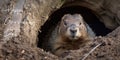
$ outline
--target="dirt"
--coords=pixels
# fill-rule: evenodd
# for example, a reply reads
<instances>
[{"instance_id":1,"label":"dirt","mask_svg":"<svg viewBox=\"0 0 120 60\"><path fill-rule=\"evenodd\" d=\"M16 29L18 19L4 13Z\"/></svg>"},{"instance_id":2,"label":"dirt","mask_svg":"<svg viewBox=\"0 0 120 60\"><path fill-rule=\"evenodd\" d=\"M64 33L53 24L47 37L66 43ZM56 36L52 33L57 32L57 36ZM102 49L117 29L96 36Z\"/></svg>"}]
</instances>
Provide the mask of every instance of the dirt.
<instances>
[{"instance_id":1,"label":"dirt","mask_svg":"<svg viewBox=\"0 0 120 60\"><path fill-rule=\"evenodd\" d=\"M84 47L77 50L71 50L66 53L61 57L56 56L49 52L47 52L41 48L40 48L36 46L31 46L30 40L33 44L34 39L35 40L37 39L35 38L37 35L39 27L42 26L43 22L49 18L44 18L49 15L51 14L49 13L53 10L49 8L52 6L54 6L51 8L55 8L54 5L55 7L59 3L53 4L53 1L54 1L58 2L55 0L39 0L40 1L44 3L45 4L40 3L36 3L38 0L34 0L34 3L33 0L27 0L25 1L30 1L25 4L28 6L28 10L27 8L25 9L31 12L29 13L34 14L31 16L30 14L30 16L28 15L29 20L24 20L23 22L25 21L36 22L36 23L29 26L30 25L25 24L21 27L25 28L25 30L23 34L21 32L18 36L14 36L5 43L2 39L4 35L4 29L9 21L11 17L10 12L10 11L12 8L14 4L14 0L4 0L7 2L0 2L0 34L0 60L82 60L86 55L87 54L99 44L102 44L99 46L87 56L88 57L84 59L87 60L120 60L120 31L120 27L119 27L112 32L105 36L99 36L94 39L91 43L85 46ZM29 9L29 4L33 5L30 7L33 9ZM27 28L23 26L28 26L33 28ZM46 6L46 1L50 3ZM113 21L117 14L115 14L113 19L112 19ZM25 32L28 36L29 37L24 36ZM40 20L40 16L43 15L43 19L41 18ZM44 11L38 10L40 9L46 10ZM116 5L118 6L120 5L114 4L116 7ZM112 15L114 14L109 14L108 12L108 15ZM9 5L10 3L13 4L13 5ZM7 11L6 9L11 9ZM14 27L12 24L11 27ZM114 12L116 12L117 13L115 9ZM12 30L14 31L17 29ZM36 27L38 25L40 26ZM61 1L63 0L58 0ZM100 9L95 9L98 10ZM119 23L119 18L118 21ZM97 6L96 4L95 6ZM35 14L35 16L33 15ZM19 23L21 23L20 21ZM38 24L42 24L40 25ZM112 25L111 23L110 25ZM6 35L8 35L7 33ZM10 1L12 2L9 2ZM7 17L9 18L6 18Z\"/></svg>"},{"instance_id":2,"label":"dirt","mask_svg":"<svg viewBox=\"0 0 120 60\"><path fill-rule=\"evenodd\" d=\"M67 59L78 60L83 59L84 55L89 53L93 48L99 44L102 44L92 52L86 59L87 60L119 60L120 59L119 55L120 57L120 51L119 53L120 49L119 47L120 43L120 35L119 37L120 33L119 30L120 32L120 27L118 28L106 36L104 37L100 37L100 36L95 39L91 44L89 44L83 48L80 49L75 51L69 51L73 53L71 53L67 56L68 58L65 57L65 59Z\"/></svg>"},{"instance_id":3,"label":"dirt","mask_svg":"<svg viewBox=\"0 0 120 60\"><path fill-rule=\"evenodd\" d=\"M14 37L13 41L8 41L7 44L3 44L3 46L1 42L2 48L0 50L1 50L0 53L0 60L64 60L62 59L67 60L79 60L84 58L82 57L86 56L84 55L90 52L95 46L101 43L103 43L99 46L89 55L88 56L86 59L87 60L118 60L120 59L119 55L120 57L120 45L119 47L120 43L120 27L118 27L118 28L114 30L114 31L110 33L106 36L102 37L100 36L98 37L93 41L89 44L84 47L77 50L70 50L67 54L66 52L66 56L62 57L58 57L54 55L49 52L46 52L42 49L35 46L34 47L28 46L30 45L24 42L26 41L22 41L25 43L21 43L22 40L16 40L21 37L19 37L15 39Z\"/></svg>"}]
</instances>

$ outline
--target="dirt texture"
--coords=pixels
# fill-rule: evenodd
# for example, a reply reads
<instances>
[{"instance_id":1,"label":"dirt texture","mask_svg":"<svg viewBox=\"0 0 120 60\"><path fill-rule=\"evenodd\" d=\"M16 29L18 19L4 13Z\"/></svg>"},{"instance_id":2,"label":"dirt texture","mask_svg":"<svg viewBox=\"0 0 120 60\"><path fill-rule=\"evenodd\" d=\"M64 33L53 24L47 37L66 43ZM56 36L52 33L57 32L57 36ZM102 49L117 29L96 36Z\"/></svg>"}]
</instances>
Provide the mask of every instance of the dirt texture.
<instances>
[{"instance_id":1,"label":"dirt texture","mask_svg":"<svg viewBox=\"0 0 120 60\"><path fill-rule=\"evenodd\" d=\"M119 6L120 1L118 0L0 0L0 60L85 60L120 60L120 27L117 26L120 26L120 17L119 13L120 4ZM61 7L71 6L72 5L82 6L91 9L100 20L100 21L104 23L107 28L112 29L113 29L113 32L112 32L107 35L103 37L99 36L94 39L91 43L77 50L71 50L66 53L65 53L63 57L59 57L54 55L49 52L47 52L41 48L37 47L38 39L38 32L42 32L40 29L50 17L49 17L53 12L57 10ZM88 54L90 51L93 50L90 54ZM101 44L100 45L100 46L97 45ZM40 38L39 40L41 40ZM87 57L87 53L88 55ZM97 46L99 47L96 47ZM84 58L85 57L87 58Z\"/></svg>"},{"instance_id":2,"label":"dirt texture","mask_svg":"<svg viewBox=\"0 0 120 60\"><path fill-rule=\"evenodd\" d=\"M64 58L66 59L81 60L87 55L84 54L88 54L93 48L95 48L97 45L102 44L96 48L86 59L87 60L119 60L120 59L119 55L120 57L120 51L119 53L120 49L119 47L120 41L120 27L118 28L106 36L104 37L100 37L100 36L95 39L94 41L83 48L78 50L71 51L69 51L73 53L71 53L67 56Z\"/></svg>"},{"instance_id":3,"label":"dirt texture","mask_svg":"<svg viewBox=\"0 0 120 60\"><path fill-rule=\"evenodd\" d=\"M96 37L96 39L89 44L87 45L83 48L81 48L77 50L71 50L67 52L69 53L66 53L64 57L58 57L54 55L49 52L45 52L43 49L35 47L31 47L29 44L25 43L20 43L20 41L16 41L17 39L16 37L16 39L12 41L8 41L6 45L5 43L0 50L1 50L0 55L0 60L7 60L5 59L10 60L62 60L60 59L65 60L82 60L84 58L85 54L88 54L93 48L99 44L102 44L96 48L92 53L90 53L86 59L87 60L118 60L120 59L119 55L120 57L120 51L119 53L120 49L119 47L120 43L120 27L119 27L112 32L106 36L104 37Z\"/></svg>"}]
</instances>

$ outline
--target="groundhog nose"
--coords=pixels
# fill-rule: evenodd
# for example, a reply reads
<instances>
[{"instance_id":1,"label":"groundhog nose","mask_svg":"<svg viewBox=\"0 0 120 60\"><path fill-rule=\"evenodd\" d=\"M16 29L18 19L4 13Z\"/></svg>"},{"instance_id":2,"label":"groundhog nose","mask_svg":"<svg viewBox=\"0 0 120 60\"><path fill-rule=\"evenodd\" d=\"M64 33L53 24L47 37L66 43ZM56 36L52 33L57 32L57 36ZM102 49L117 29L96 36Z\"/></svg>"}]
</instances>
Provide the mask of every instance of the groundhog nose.
<instances>
[{"instance_id":1,"label":"groundhog nose","mask_svg":"<svg viewBox=\"0 0 120 60\"><path fill-rule=\"evenodd\" d=\"M69 29L72 35L75 35L77 31L76 26L77 25L73 24L69 27L71 28Z\"/></svg>"},{"instance_id":2,"label":"groundhog nose","mask_svg":"<svg viewBox=\"0 0 120 60\"><path fill-rule=\"evenodd\" d=\"M70 29L70 32L74 34L77 32L77 29Z\"/></svg>"}]
</instances>

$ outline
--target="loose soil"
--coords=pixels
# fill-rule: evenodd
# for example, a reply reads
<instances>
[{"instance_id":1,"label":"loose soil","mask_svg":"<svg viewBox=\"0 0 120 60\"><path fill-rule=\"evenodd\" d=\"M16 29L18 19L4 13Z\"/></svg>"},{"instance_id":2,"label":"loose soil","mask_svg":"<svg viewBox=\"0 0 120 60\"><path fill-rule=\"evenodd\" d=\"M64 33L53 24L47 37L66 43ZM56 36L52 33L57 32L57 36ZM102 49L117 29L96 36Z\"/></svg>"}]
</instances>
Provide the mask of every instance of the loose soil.
<instances>
[{"instance_id":1,"label":"loose soil","mask_svg":"<svg viewBox=\"0 0 120 60\"><path fill-rule=\"evenodd\" d=\"M77 50L71 50L67 52L69 53L64 54L67 56L62 57L58 57L54 55L49 52L44 51L43 49L39 48L36 46L32 47L28 45L30 44L25 43L21 43L22 39L21 41L19 41L16 39L19 38L21 37L17 37L15 40L14 38L13 41L8 41L7 44L3 44L3 46L1 42L2 47L1 45L2 48L0 50L1 50L0 55L0 60L79 60L84 59L82 58L86 55L84 54L87 54L97 45L101 43L103 43L95 49L92 53L90 53L86 59L87 60L119 60L120 58L120 51L119 53L120 49L120 27L118 27L118 28L114 30L114 31L110 33L106 36L102 37L100 36L96 37L94 41L93 41L89 44L84 47ZM24 40L23 42L25 42Z\"/></svg>"}]
</instances>

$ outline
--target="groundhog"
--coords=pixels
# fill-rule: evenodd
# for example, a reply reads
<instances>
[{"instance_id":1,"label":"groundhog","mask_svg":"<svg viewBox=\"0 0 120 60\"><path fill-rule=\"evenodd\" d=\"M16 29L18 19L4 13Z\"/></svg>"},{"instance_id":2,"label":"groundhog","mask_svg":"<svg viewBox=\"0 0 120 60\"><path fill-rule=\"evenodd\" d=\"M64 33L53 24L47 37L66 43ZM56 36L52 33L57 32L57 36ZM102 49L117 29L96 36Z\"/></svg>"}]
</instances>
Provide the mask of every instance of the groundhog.
<instances>
[{"instance_id":1,"label":"groundhog","mask_svg":"<svg viewBox=\"0 0 120 60\"><path fill-rule=\"evenodd\" d=\"M50 44L52 53L54 53L56 55L60 56L65 52L67 51L65 50L73 50L78 49L82 46L86 44L88 41L92 40L95 36L95 34L85 21L84 21L82 16L79 14L72 14L74 15L69 14L65 14L62 18L60 22L57 26L53 31L52 34L49 39Z\"/></svg>"}]
</instances>

